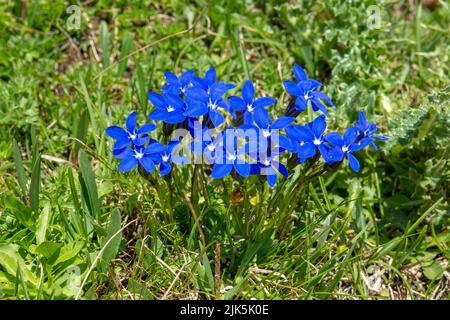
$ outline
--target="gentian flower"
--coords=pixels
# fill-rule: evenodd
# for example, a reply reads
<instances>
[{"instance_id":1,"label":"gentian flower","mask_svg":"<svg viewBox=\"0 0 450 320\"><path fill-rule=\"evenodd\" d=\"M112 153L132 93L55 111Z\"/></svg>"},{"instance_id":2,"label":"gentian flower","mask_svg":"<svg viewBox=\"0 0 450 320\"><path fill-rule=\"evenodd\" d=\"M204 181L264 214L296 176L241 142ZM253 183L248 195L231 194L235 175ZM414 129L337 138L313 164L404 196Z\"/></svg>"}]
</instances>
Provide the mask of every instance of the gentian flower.
<instances>
[{"instance_id":1,"label":"gentian flower","mask_svg":"<svg viewBox=\"0 0 450 320\"><path fill-rule=\"evenodd\" d=\"M220 92L223 94L222 95L227 91L234 88L236 86L232 84L228 84L224 82L216 82L216 72L215 68L211 67L205 74L205 78L203 79L199 77L193 76L191 78L191 82L193 86L199 88L203 90L209 95L211 90L214 85L214 89L216 92Z\"/></svg>"},{"instance_id":2,"label":"gentian flower","mask_svg":"<svg viewBox=\"0 0 450 320\"><path fill-rule=\"evenodd\" d=\"M187 159L185 156L181 156L176 154L180 141L171 141L167 146L163 145L160 152L154 152L149 155L155 164L159 164L160 176L164 176L171 172L172 168L171 163L180 164L187 164Z\"/></svg>"},{"instance_id":3,"label":"gentian flower","mask_svg":"<svg viewBox=\"0 0 450 320\"><path fill-rule=\"evenodd\" d=\"M112 138L117 140L114 145L113 152L116 155L122 153L131 143L137 147L142 147L147 141L147 133L155 130L157 125L151 124L146 124L142 126L138 129L136 127L136 112L132 112L127 118L126 123L126 128L124 129L118 126L110 126L104 131Z\"/></svg>"},{"instance_id":4,"label":"gentian flower","mask_svg":"<svg viewBox=\"0 0 450 320\"><path fill-rule=\"evenodd\" d=\"M368 122L364 112L359 112L358 115L358 120L360 121L355 122L355 126L358 130L359 131L359 135L358 139L362 140L363 139L369 139L371 144L375 150L379 150L373 139L384 140L388 140L389 138L384 136L376 135L375 136L375 132L377 132L378 128L376 124Z\"/></svg>"},{"instance_id":5,"label":"gentian flower","mask_svg":"<svg viewBox=\"0 0 450 320\"><path fill-rule=\"evenodd\" d=\"M234 85L221 82L216 82L216 73L213 67L206 72L205 79L202 79L194 76L192 79L193 87L186 88L186 98L187 108L184 115L188 117L196 117L208 115L215 128L220 125L225 121L223 116L219 110L222 109L230 112L230 108L223 98L223 95L230 89L234 88Z\"/></svg>"},{"instance_id":6,"label":"gentian flower","mask_svg":"<svg viewBox=\"0 0 450 320\"><path fill-rule=\"evenodd\" d=\"M243 112L244 120L244 124L249 124L253 123L253 113L255 109L260 108L265 108L272 105L276 103L275 99L267 97L262 97L254 100L254 87L251 81L247 80L244 84L242 88L242 98L235 96L230 96L228 99L232 112L237 111Z\"/></svg>"},{"instance_id":7,"label":"gentian flower","mask_svg":"<svg viewBox=\"0 0 450 320\"><path fill-rule=\"evenodd\" d=\"M291 126L285 129L288 136L297 143L297 151L299 159L299 162L303 162L307 159L315 156L317 149L323 157L327 162L328 158L329 147L324 143L324 139L323 134L326 128L326 124L325 117L322 115L313 120L312 122L307 124L304 126Z\"/></svg>"},{"instance_id":8,"label":"gentian flower","mask_svg":"<svg viewBox=\"0 0 450 320\"><path fill-rule=\"evenodd\" d=\"M265 175L267 179L270 188L274 187L277 181L277 172L281 173L283 176L288 177L288 171L286 167L281 163L277 160L283 151L280 149L272 149L270 152L261 154L258 155L256 164L251 164L251 174L256 174Z\"/></svg>"},{"instance_id":9,"label":"gentian flower","mask_svg":"<svg viewBox=\"0 0 450 320\"><path fill-rule=\"evenodd\" d=\"M247 177L250 173L251 167L249 163L245 161L245 157L247 154L246 150L246 146L239 148L238 145L237 136L233 134L232 137L232 141L226 142L228 136L226 133L225 135L219 149L216 149L216 156L214 160L215 163L212 169L212 173L211 174L212 178L217 179L222 178L230 174L233 168L239 175L243 177ZM235 130L233 129L226 129L229 130Z\"/></svg>"},{"instance_id":10,"label":"gentian flower","mask_svg":"<svg viewBox=\"0 0 450 320\"><path fill-rule=\"evenodd\" d=\"M359 151L370 143L370 140L366 139L361 140L359 144L357 143L358 137L358 129L354 127L350 127L345 131L343 139L340 134L336 132L329 133L324 137L326 141L330 143L333 147L330 152L330 158L331 162L338 162L342 161L345 154L349 162L350 166L353 171L358 172L360 168L360 165L357 159L353 156L353 152Z\"/></svg>"},{"instance_id":11,"label":"gentian flower","mask_svg":"<svg viewBox=\"0 0 450 320\"><path fill-rule=\"evenodd\" d=\"M280 147L290 151L296 151L295 146L290 139L280 134L280 130L287 128L296 118L283 116L277 119L273 122L271 120L268 112L263 108L257 108L254 112L254 120L257 125L259 129L259 143L260 147L271 144L270 140L277 142ZM245 125L240 128L248 128L249 126Z\"/></svg>"},{"instance_id":12,"label":"gentian flower","mask_svg":"<svg viewBox=\"0 0 450 320\"><path fill-rule=\"evenodd\" d=\"M194 68L183 73L179 79L174 73L167 71L164 73L167 84L166 85L162 87L161 91L165 94L167 94L182 95L191 82L192 78L194 75Z\"/></svg>"},{"instance_id":13,"label":"gentian flower","mask_svg":"<svg viewBox=\"0 0 450 320\"><path fill-rule=\"evenodd\" d=\"M306 72L298 65L296 63L294 66L294 75L298 83L291 81L283 81L286 91L290 94L296 97L295 104L295 108L298 112L302 112L306 109L308 105L309 100L314 111L320 110L325 114L327 114L327 108L320 100L324 101L331 106L335 106L334 105L330 98L325 94L317 89L322 86L322 83L314 79L308 79Z\"/></svg>"},{"instance_id":14,"label":"gentian flower","mask_svg":"<svg viewBox=\"0 0 450 320\"><path fill-rule=\"evenodd\" d=\"M150 119L158 121L163 121L169 124L174 124L182 122L187 118L183 114L186 108L185 102L177 95L169 93L163 95L151 92L147 95L149 99L156 108L149 116Z\"/></svg>"},{"instance_id":15,"label":"gentian flower","mask_svg":"<svg viewBox=\"0 0 450 320\"><path fill-rule=\"evenodd\" d=\"M142 166L148 173L152 173L155 167L154 162L156 155L162 152L165 148L165 146L157 142L154 142L149 144L146 148L140 147L133 149L129 148L127 153L123 157L123 159L119 165L118 170L122 172L126 172L130 171L135 168L138 164Z\"/></svg>"}]
</instances>

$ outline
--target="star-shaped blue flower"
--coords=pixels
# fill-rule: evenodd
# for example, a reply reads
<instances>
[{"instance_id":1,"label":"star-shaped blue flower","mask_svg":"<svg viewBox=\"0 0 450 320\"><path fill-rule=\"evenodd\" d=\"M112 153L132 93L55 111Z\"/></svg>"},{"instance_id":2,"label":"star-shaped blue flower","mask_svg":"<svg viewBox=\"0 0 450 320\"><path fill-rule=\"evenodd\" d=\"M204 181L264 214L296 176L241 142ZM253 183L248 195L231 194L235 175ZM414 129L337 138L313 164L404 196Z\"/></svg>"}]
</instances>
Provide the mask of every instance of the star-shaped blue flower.
<instances>
[{"instance_id":1,"label":"star-shaped blue flower","mask_svg":"<svg viewBox=\"0 0 450 320\"><path fill-rule=\"evenodd\" d=\"M187 118L184 114L186 107L185 102L177 95L169 93L163 95L153 92L148 93L148 97L151 102L156 108L149 116L150 119L157 121L163 121L169 124L174 124L182 122Z\"/></svg>"},{"instance_id":2,"label":"star-shaped blue flower","mask_svg":"<svg viewBox=\"0 0 450 320\"><path fill-rule=\"evenodd\" d=\"M215 151L214 164L211 175L215 179L220 179L230 174L234 168L235 172L245 178L250 174L251 165L248 163L247 150L246 145L239 147L238 136L236 133L234 128L229 128L219 135L215 140L220 140L220 142L215 142L216 146Z\"/></svg>"},{"instance_id":3,"label":"star-shaped blue flower","mask_svg":"<svg viewBox=\"0 0 450 320\"><path fill-rule=\"evenodd\" d=\"M336 132L332 132L325 135L324 139L332 145L329 156L330 162L339 162L343 160L344 156L346 156L349 162L351 169L356 172L360 171L360 166L359 162L356 157L353 156L353 152L358 151L367 146L371 141L367 139L364 139L358 142L358 129L354 127L350 127L345 131L343 139L340 134Z\"/></svg>"},{"instance_id":4,"label":"star-shaped blue flower","mask_svg":"<svg viewBox=\"0 0 450 320\"><path fill-rule=\"evenodd\" d=\"M128 147L132 144L137 147L142 147L147 141L147 134L152 131L156 130L156 125L152 124L146 124L140 127L141 128L136 128L136 112L133 112L127 117L125 129L118 126L112 126L108 127L105 131L107 135L116 140L113 149L113 153L116 155L121 153Z\"/></svg>"},{"instance_id":5,"label":"star-shaped blue flower","mask_svg":"<svg viewBox=\"0 0 450 320\"><path fill-rule=\"evenodd\" d=\"M257 158L257 163L251 165L251 174L258 174L266 176L266 178L270 188L274 187L277 181L278 173L281 173L284 177L288 177L288 170L283 164L279 162L279 156L283 153L283 149L276 148L264 153L258 154Z\"/></svg>"},{"instance_id":6,"label":"star-shaped blue flower","mask_svg":"<svg viewBox=\"0 0 450 320\"><path fill-rule=\"evenodd\" d=\"M118 166L118 170L122 172L127 172L133 170L138 164L142 166L148 173L152 173L155 167L154 160L157 156L159 154L164 150L165 146L157 142L153 142L146 147L139 147L134 149L128 148L126 153L122 157L121 155L122 160Z\"/></svg>"},{"instance_id":7,"label":"star-shaped blue flower","mask_svg":"<svg viewBox=\"0 0 450 320\"><path fill-rule=\"evenodd\" d=\"M275 99L268 97L263 97L256 99L253 97L255 96L254 87L251 81L247 80L244 84L242 88L242 98L235 96L229 96L228 100L230 107L233 112L237 111L239 112L243 112L244 124L253 124L253 114L255 109L261 108L265 108L272 105L276 103Z\"/></svg>"},{"instance_id":8,"label":"star-shaped blue flower","mask_svg":"<svg viewBox=\"0 0 450 320\"><path fill-rule=\"evenodd\" d=\"M309 100L314 111L319 110L325 114L328 114L326 106L321 102L324 101L331 106L335 106L331 100L327 95L317 89L322 86L322 83L314 79L309 79L306 73L299 65L295 64L294 67L294 75L298 83L291 81L283 81L284 86L287 92L292 95L296 97L295 103L295 107L298 112L302 112L306 109L308 105Z\"/></svg>"},{"instance_id":9,"label":"star-shaped blue flower","mask_svg":"<svg viewBox=\"0 0 450 320\"><path fill-rule=\"evenodd\" d=\"M165 94L184 95L185 91L190 84L194 75L194 68L185 72L178 78L174 73L167 71L164 73L166 81L166 85L162 87L161 91Z\"/></svg>"},{"instance_id":10,"label":"star-shaped blue flower","mask_svg":"<svg viewBox=\"0 0 450 320\"><path fill-rule=\"evenodd\" d=\"M290 138L297 143L297 152L300 164L307 159L314 157L318 150L324 159L327 163L328 157L329 147L325 143L323 135L327 127L325 117L321 115L309 123L304 126L298 126L298 125L287 127L285 130L289 138Z\"/></svg>"},{"instance_id":11,"label":"star-shaped blue flower","mask_svg":"<svg viewBox=\"0 0 450 320\"><path fill-rule=\"evenodd\" d=\"M362 140L363 139L369 139L371 144L375 150L378 150L378 148L374 141L374 139L381 140L389 140L389 138L384 136L379 135L375 135L375 134L378 130L378 128L376 124L368 122L364 112L359 112L358 117L359 121L355 122L355 126L359 132L359 134L358 139Z\"/></svg>"}]
</instances>

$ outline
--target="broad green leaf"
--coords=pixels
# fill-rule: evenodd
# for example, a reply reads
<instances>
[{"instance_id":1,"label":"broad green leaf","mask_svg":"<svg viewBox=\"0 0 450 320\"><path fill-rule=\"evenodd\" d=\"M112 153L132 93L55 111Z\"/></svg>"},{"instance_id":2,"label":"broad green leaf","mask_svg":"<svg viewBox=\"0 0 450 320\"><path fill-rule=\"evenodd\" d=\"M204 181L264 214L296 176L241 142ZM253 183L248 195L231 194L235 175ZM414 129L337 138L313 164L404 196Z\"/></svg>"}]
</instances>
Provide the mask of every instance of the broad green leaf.
<instances>
[{"instance_id":1,"label":"broad green leaf","mask_svg":"<svg viewBox=\"0 0 450 320\"><path fill-rule=\"evenodd\" d=\"M46 239L46 232L50 222L52 213L50 204L46 204L43 209L40 215L39 216L37 223L36 236L37 244L39 244L43 243Z\"/></svg>"},{"instance_id":2,"label":"broad green leaf","mask_svg":"<svg viewBox=\"0 0 450 320\"><path fill-rule=\"evenodd\" d=\"M38 280L30 270L26 264L24 260L20 255L18 251L19 251L19 246L15 244L0 244L0 264L7 273L15 277L20 265L20 270L21 270L24 281L29 282L37 286Z\"/></svg>"},{"instance_id":3,"label":"broad green leaf","mask_svg":"<svg viewBox=\"0 0 450 320\"><path fill-rule=\"evenodd\" d=\"M75 241L77 242L72 242L68 244L61 248L60 254L58 258L54 263L55 265L60 263L71 259L77 255L80 252L84 245L84 241Z\"/></svg>"},{"instance_id":4,"label":"broad green leaf","mask_svg":"<svg viewBox=\"0 0 450 320\"><path fill-rule=\"evenodd\" d=\"M35 252L40 254L47 258L48 258L54 255L62 246L62 244L53 242L51 241L45 241L36 247Z\"/></svg>"},{"instance_id":5,"label":"broad green leaf","mask_svg":"<svg viewBox=\"0 0 450 320\"><path fill-rule=\"evenodd\" d=\"M445 270L444 269L439 262L435 261L431 262L433 263L423 266L422 265L423 272L426 277L430 280L439 280L443 275Z\"/></svg>"}]
</instances>

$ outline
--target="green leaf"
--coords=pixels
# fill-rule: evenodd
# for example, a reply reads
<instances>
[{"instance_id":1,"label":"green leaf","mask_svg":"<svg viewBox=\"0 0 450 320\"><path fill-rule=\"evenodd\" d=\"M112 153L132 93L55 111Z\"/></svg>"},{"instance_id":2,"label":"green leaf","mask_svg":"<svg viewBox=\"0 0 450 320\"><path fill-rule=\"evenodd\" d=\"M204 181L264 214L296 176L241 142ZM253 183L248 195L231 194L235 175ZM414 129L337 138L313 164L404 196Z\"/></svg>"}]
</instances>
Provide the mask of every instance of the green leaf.
<instances>
[{"instance_id":1,"label":"green leaf","mask_svg":"<svg viewBox=\"0 0 450 320\"><path fill-rule=\"evenodd\" d=\"M126 69L128 61L128 57L127 57L131 51L133 47L133 34L129 32L125 32L124 38L121 47L120 56L120 60L118 68L118 77L122 77Z\"/></svg>"},{"instance_id":2,"label":"green leaf","mask_svg":"<svg viewBox=\"0 0 450 320\"><path fill-rule=\"evenodd\" d=\"M15 139L13 139L13 156L17 174L18 178L19 185L22 191L22 198L25 203L26 203L27 196L26 185L26 181L24 168L18 145Z\"/></svg>"},{"instance_id":3,"label":"green leaf","mask_svg":"<svg viewBox=\"0 0 450 320\"><path fill-rule=\"evenodd\" d=\"M62 246L62 244L49 241L45 241L36 247L35 252L40 254L47 258L51 257L56 253L59 251Z\"/></svg>"},{"instance_id":4,"label":"green leaf","mask_svg":"<svg viewBox=\"0 0 450 320\"><path fill-rule=\"evenodd\" d=\"M41 159L39 154L37 154L35 159L34 159L32 171L30 187L29 191L30 201L30 206L34 213L37 214L39 210L39 204L40 182L40 176L41 172L40 171Z\"/></svg>"},{"instance_id":5,"label":"green leaf","mask_svg":"<svg viewBox=\"0 0 450 320\"><path fill-rule=\"evenodd\" d=\"M100 26L100 43L102 48L103 64L103 68L107 68L109 65L110 56L109 41L109 36L107 23L105 21L101 21Z\"/></svg>"},{"instance_id":6,"label":"green leaf","mask_svg":"<svg viewBox=\"0 0 450 320\"><path fill-rule=\"evenodd\" d=\"M120 233L116 234L121 228L121 216L120 212L117 208L112 211L110 221L108 228L106 237L103 245L107 245L106 246L103 252L102 259L106 261L109 261L115 257L119 251L120 245L122 239ZM109 240L112 238L111 242ZM110 242L107 244L108 240Z\"/></svg>"},{"instance_id":7,"label":"green leaf","mask_svg":"<svg viewBox=\"0 0 450 320\"><path fill-rule=\"evenodd\" d=\"M426 277L430 280L439 280L443 275L445 270L444 269L439 262L435 261L431 262L433 263L423 266L422 265L423 272Z\"/></svg>"},{"instance_id":8,"label":"green leaf","mask_svg":"<svg viewBox=\"0 0 450 320\"><path fill-rule=\"evenodd\" d=\"M51 219L51 208L50 204L46 204L43 209L38 219L37 223L36 238L37 244L39 244L43 243L46 239L46 232L49 225L49 223Z\"/></svg>"},{"instance_id":9,"label":"green leaf","mask_svg":"<svg viewBox=\"0 0 450 320\"><path fill-rule=\"evenodd\" d=\"M55 265L66 261L71 259L77 255L80 252L84 245L84 241L75 241L77 242L72 242L68 244L61 248L60 254L58 258L54 263Z\"/></svg>"},{"instance_id":10,"label":"green leaf","mask_svg":"<svg viewBox=\"0 0 450 320\"><path fill-rule=\"evenodd\" d=\"M80 174L80 182L85 189L84 199L87 206L92 216L99 218L100 208L100 203L98 195L97 187L96 182L95 175L92 168L91 163L83 149L80 149L79 152L78 159Z\"/></svg>"},{"instance_id":11,"label":"green leaf","mask_svg":"<svg viewBox=\"0 0 450 320\"><path fill-rule=\"evenodd\" d=\"M15 277L20 266L22 274L23 280L30 282L37 286L38 280L30 270L27 266L24 260L20 255L18 251L19 251L19 246L15 244L0 244L0 264L4 269L7 273Z\"/></svg>"}]
</instances>

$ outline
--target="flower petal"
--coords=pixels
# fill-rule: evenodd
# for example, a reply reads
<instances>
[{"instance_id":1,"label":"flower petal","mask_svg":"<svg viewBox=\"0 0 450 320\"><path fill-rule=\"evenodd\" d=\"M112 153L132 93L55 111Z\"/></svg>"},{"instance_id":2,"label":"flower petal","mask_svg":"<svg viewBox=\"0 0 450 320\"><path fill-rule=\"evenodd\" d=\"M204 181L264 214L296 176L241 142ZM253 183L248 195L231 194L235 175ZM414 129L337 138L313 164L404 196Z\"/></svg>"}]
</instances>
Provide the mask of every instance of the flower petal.
<instances>
[{"instance_id":1,"label":"flower petal","mask_svg":"<svg viewBox=\"0 0 450 320\"><path fill-rule=\"evenodd\" d=\"M163 96L160 94L155 93L153 92L149 92L148 94L148 98L153 105L158 108L165 108L167 107L167 103Z\"/></svg>"},{"instance_id":2,"label":"flower petal","mask_svg":"<svg viewBox=\"0 0 450 320\"><path fill-rule=\"evenodd\" d=\"M152 173L154 171L155 167L154 163L149 157L145 157L145 155L143 158L139 159L139 162L145 170L146 171L149 173Z\"/></svg>"},{"instance_id":3,"label":"flower petal","mask_svg":"<svg viewBox=\"0 0 450 320\"><path fill-rule=\"evenodd\" d=\"M219 112L215 110L210 110L209 115L214 126L217 127L221 125L225 120L222 114Z\"/></svg>"},{"instance_id":4,"label":"flower petal","mask_svg":"<svg viewBox=\"0 0 450 320\"><path fill-rule=\"evenodd\" d=\"M351 154L353 153L347 153L347 157L349 161L349 164L351 168L354 172L359 172L360 168L360 166L359 161Z\"/></svg>"},{"instance_id":5,"label":"flower petal","mask_svg":"<svg viewBox=\"0 0 450 320\"><path fill-rule=\"evenodd\" d=\"M298 82L303 81L304 81L308 80L306 72L297 64L294 64L294 75Z\"/></svg>"},{"instance_id":6,"label":"flower petal","mask_svg":"<svg viewBox=\"0 0 450 320\"><path fill-rule=\"evenodd\" d=\"M314 156L316 152L316 146L311 142L305 142L305 143L299 146L298 154L299 158L303 158L306 159Z\"/></svg>"},{"instance_id":7,"label":"flower petal","mask_svg":"<svg viewBox=\"0 0 450 320\"><path fill-rule=\"evenodd\" d=\"M108 134L107 135L114 139L127 138L128 138L128 133L122 128L118 126L110 126L104 131Z\"/></svg>"},{"instance_id":8,"label":"flower petal","mask_svg":"<svg viewBox=\"0 0 450 320\"><path fill-rule=\"evenodd\" d=\"M268 128L271 124L270 116L269 115L267 111L263 108L258 108L254 110L254 120L259 127L259 128L264 129Z\"/></svg>"},{"instance_id":9,"label":"flower petal","mask_svg":"<svg viewBox=\"0 0 450 320\"><path fill-rule=\"evenodd\" d=\"M340 134L336 132L333 132L326 134L324 137L325 140L334 146L338 147L342 147L344 144L344 142Z\"/></svg>"},{"instance_id":10,"label":"flower petal","mask_svg":"<svg viewBox=\"0 0 450 320\"><path fill-rule=\"evenodd\" d=\"M271 126L272 129L275 129L280 130L285 128L295 121L295 119L296 118L283 116L275 120Z\"/></svg>"},{"instance_id":11,"label":"flower petal","mask_svg":"<svg viewBox=\"0 0 450 320\"><path fill-rule=\"evenodd\" d=\"M234 166L235 169L238 174L245 178L246 176L247 178L250 174L250 168L251 170L250 164L246 163L235 163Z\"/></svg>"},{"instance_id":12,"label":"flower petal","mask_svg":"<svg viewBox=\"0 0 450 320\"><path fill-rule=\"evenodd\" d=\"M250 104L253 102L254 96L254 87L251 81L250 80L246 80L242 88L242 97L246 104Z\"/></svg>"},{"instance_id":13,"label":"flower petal","mask_svg":"<svg viewBox=\"0 0 450 320\"><path fill-rule=\"evenodd\" d=\"M276 103L276 99L275 99L268 97L263 97L256 99L253 103L253 107L256 108L262 107L264 108L272 105Z\"/></svg>"},{"instance_id":14,"label":"flower petal","mask_svg":"<svg viewBox=\"0 0 450 320\"><path fill-rule=\"evenodd\" d=\"M121 172L126 172L130 171L135 168L138 162L137 160L131 152L130 154L125 157L121 162L118 167L118 170Z\"/></svg>"},{"instance_id":15,"label":"flower petal","mask_svg":"<svg viewBox=\"0 0 450 320\"><path fill-rule=\"evenodd\" d=\"M132 112L127 118L126 122L126 126L127 130L129 133L133 133L135 131L136 127L136 116L137 118L136 112Z\"/></svg>"},{"instance_id":16,"label":"flower petal","mask_svg":"<svg viewBox=\"0 0 450 320\"><path fill-rule=\"evenodd\" d=\"M139 128L136 133L139 134L148 133L155 130L156 129L156 125L154 124L145 124Z\"/></svg>"},{"instance_id":17,"label":"flower petal","mask_svg":"<svg viewBox=\"0 0 450 320\"><path fill-rule=\"evenodd\" d=\"M232 170L233 166L232 164L215 164L212 170L211 176L215 179L219 179L224 177L230 174L231 170Z\"/></svg>"},{"instance_id":18,"label":"flower petal","mask_svg":"<svg viewBox=\"0 0 450 320\"><path fill-rule=\"evenodd\" d=\"M324 132L326 128L326 125L325 116L322 115L313 120L311 128L314 135L317 138L321 137Z\"/></svg>"},{"instance_id":19,"label":"flower petal","mask_svg":"<svg viewBox=\"0 0 450 320\"><path fill-rule=\"evenodd\" d=\"M302 91L298 85L295 82L291 81L283 81L284 86L287 92L292 95L294 96L298 96L302 95Z\"/></svg>"}]
</instances>

